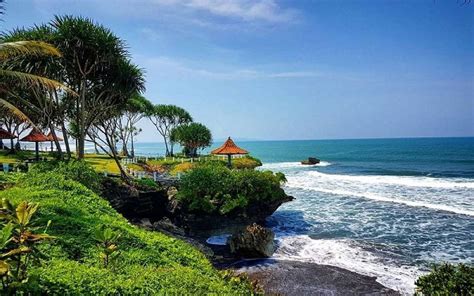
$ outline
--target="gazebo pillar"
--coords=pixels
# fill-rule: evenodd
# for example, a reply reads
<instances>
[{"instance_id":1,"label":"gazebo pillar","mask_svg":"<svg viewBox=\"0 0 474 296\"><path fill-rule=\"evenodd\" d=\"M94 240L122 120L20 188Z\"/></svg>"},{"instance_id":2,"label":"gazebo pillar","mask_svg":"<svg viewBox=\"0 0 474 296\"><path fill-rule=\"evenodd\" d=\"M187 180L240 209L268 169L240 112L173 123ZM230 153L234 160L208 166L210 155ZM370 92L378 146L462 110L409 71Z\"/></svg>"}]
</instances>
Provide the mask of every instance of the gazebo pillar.
<instances>
[{"instance_id":1,"label":"gazebo pillar","mask_svg":"<svg viewBox=\"0 0 474 296\"><path fill-rule=\"evenodd\" d=\"M36 161L39 161L39 142L35 142L35 149Z\"/></svg>"},{"instance_id":2,"label":"gazebo pillar","mask_svg":"<svg viewBox=\"0 0 474 296\"><path fill-rule=\"evenodd\" d=\"M228 161L227 166L230 168L232 168L232 162L231 164L232 159L231 161L232 157L231 154L227 154L228 158Z\"/></svg>"}]
</instances>

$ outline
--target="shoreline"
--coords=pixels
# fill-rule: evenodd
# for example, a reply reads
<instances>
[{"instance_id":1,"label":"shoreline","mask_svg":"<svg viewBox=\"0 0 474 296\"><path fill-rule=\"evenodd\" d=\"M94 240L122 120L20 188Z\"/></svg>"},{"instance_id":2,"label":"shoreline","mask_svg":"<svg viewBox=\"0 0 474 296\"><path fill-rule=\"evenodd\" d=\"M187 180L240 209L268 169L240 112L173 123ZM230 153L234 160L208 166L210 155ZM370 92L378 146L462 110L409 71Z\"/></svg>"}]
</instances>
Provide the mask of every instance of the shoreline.
<instances>
[{"instance_id":1,"label":"shoreline","mask_svg":"<svg viewBox=\"0 0 474 296\"><path fill-rule=\"evenodd\" d=\"M344 268L328 265L300 261L281 259L268 258L254 259L236 259L230 254L227 246L219 245L213 245L206 243L201 240L200 243L211 249L213 254L210 259L217 269L231 269L238 273L246 273L251 281L256 281L260 285L266 294L273 295L402 295L401 293L383 285L376 280L377 278L361 274Z\"/></svg>"},{"instance_id":2,"label":"shoreline","mask_svg":"<svg viewBox=\"0 0 474 296\"><path fill-rule=\"evenodd\" d=\"M401 293L385 286L376 281L376 278L364 275L345 269L333 266L299 261L268 259L255 259L253 260L244 260L238 261L229 267L239 273L246 273L250 280L256 280L263 289L266 294L273 295L402 295Z\"/></svg>"}]
</instances>

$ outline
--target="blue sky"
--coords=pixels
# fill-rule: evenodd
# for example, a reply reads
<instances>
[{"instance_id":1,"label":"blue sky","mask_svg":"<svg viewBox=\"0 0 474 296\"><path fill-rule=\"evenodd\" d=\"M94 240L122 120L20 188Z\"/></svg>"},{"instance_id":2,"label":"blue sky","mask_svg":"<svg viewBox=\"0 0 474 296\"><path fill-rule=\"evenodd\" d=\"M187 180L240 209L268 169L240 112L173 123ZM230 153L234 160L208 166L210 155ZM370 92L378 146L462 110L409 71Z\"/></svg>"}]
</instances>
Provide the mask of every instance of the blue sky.
<instances>
[{"instance_id":1,"label":"blue sky","mask_svg":"<svg viewBox=\"0 0 474 296\"><path fill-rule=\"evenodd\" d=\"M188 109L196 120L209 126L217 140L229 136L248 139L305 139L444 136L474 136L474 3L463 5L457 0L362 1L208 0L96 0L8 0L2 30L47 22L56 14L69 14L87 16L108 27L127 42L134 62L146 70L147 86L146 97L156 103L172 103ZM160 141L151 123L142 122L143 132L138 138L142 141Z\"/></svg>"}]
</instances>

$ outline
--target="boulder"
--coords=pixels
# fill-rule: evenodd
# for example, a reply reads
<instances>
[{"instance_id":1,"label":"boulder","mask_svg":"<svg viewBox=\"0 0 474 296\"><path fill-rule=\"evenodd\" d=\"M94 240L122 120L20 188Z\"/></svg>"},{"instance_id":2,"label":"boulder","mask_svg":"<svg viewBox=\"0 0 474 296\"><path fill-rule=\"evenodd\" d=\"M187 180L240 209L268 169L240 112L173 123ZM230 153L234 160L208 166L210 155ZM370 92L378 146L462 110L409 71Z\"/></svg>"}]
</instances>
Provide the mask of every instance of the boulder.
<instances>
[{"instance_id":1,"label":"boulder","mask_svg":"<svg viewBox=\"0 0 474 296\"><path fill-rule=\"evenodd\" d=\"M320 160L314 157L309 157L307 160L301 161L301 164L306 165L314 165L320 163Z\"/></svg>"},{"instance_id":2,"label":"boulder","mask_svg":"<svg viewBox=\"0 0 474 296\"><path fill-rule=\"evenodd\" d=\"M257 224L253 223L254 224L249 225L243 230L233 235L228 239L228 243L230 248L231 253L239 257L250 258L264 258L272 256L275 248L274 243L274 238L275 236L272 230L268 229Z\"/></svg>"}]
</instances>

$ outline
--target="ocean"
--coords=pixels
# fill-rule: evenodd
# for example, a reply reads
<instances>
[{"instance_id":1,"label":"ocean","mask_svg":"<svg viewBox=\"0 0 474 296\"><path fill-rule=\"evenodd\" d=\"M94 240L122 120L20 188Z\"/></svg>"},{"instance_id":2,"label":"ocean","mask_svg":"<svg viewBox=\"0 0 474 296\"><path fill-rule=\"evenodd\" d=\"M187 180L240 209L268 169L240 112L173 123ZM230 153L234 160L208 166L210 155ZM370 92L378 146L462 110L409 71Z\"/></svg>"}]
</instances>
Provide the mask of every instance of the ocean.
<instances>
[{"instance_id":1,"label":"ocean","mask_svg":"<svg viewBox=\"0 0 474 296\"><path fill-rule=\"evenodd\" d=\"M377 277L377 281L404 294L413 294L415 278L428 270L431 264L442 262L474 262L474 138L416 138L408 139L323 140L299 141L272 141L238 142L237 144L263 161L263 170L279 171L286 174L288 181L284 188L287 193L295 197L294 201L284 204L268 220L268 225L275 231L278 248L273 258L304 261L337 266L363 274ZM137 152L148 155L161 144L137 144ZM321 163L314 166L301 166L300 161L310 156L321 158Z\"/></svg>"}]
</instances>

